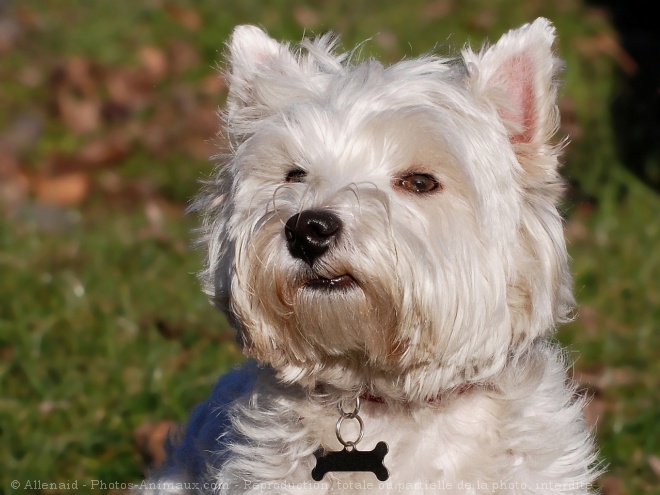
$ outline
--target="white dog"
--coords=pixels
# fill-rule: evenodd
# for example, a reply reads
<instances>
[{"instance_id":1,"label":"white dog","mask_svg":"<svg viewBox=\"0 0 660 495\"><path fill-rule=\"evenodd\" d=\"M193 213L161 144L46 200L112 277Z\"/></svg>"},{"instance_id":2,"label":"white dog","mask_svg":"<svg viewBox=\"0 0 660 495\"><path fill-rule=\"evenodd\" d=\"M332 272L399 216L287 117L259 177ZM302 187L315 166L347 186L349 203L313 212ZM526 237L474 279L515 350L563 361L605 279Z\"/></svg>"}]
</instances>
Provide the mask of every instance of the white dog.
<instances>
[{"instance_id":1,"label":"white dog","mask_svg":"<svg viewBox=\"0 0 660 495\"><path fill-rule=\"evenodd\" d=\"M251 362L221 379L208 402L196 407L180 444L172 446L163 470L141 486L146 492L309 494L343 493L468 494L589 493L597 471L593 443L558 349L550 340L555 326L565 320L574 302L560 215L555 208L563 189L557 170L560 146L550 141L558 126L556 76L562 64L551 52L555 33L550 21L541 19L505 34L495 45L477 52L466 48L457 60L427 56L386 67L371 59L354 64L350 55L336 53L332 36L303 41L297 50L275 41L255 26L237 26L229 43L229 91L225 123L232 149L197 205L204 212L203 242L208 256L201 276L210 298L227 313Z\"/></svg>"}]
</instances>

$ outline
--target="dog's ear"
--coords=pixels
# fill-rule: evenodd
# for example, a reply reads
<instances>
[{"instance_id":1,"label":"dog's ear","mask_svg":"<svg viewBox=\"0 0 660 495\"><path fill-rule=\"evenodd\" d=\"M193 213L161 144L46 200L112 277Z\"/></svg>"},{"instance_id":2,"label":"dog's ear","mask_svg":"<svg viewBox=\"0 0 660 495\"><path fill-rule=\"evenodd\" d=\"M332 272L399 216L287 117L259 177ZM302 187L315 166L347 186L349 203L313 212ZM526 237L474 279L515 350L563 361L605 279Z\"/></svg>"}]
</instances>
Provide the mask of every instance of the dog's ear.
<instances>
[{"instance_id":1,"label":"dog's ear","mask_svg":"<svg viewBox=\"0 0 660 495\"><path fill-rule=\"evenodd\" d=\"M537 154L544 151L545 146L558 128L558 111L556 106L557 86L556 76L562 67L561 61L554 56L552 48L555 37L555 29L548 19L539 18L533 22L504 34L496 44L476 53L467 48L462 53L468 72L468 84L479 98L485 98L496 110L503 122L517 154Z\"/></svg>"},{"instance_id":2,"label":"dog's ear","mask_svg":"<svg viewBox=\"0 0 660 495\"><path fill-rule=\"evenodd\" d=\"M235 28L228 44L229 51L228 58L228 70L226 75L229 87L227 106L230 114L242 108L257 105L265 99L265 95L260 94L260 88L265 89L267 85L258 85L256 81L267 79L272 75L281 75L294 71L299 72L299 66L295 56L291 52L288 43L280 43L270 37L260 28L250 25L240 25Z\"/></svg>"}]
</instances>

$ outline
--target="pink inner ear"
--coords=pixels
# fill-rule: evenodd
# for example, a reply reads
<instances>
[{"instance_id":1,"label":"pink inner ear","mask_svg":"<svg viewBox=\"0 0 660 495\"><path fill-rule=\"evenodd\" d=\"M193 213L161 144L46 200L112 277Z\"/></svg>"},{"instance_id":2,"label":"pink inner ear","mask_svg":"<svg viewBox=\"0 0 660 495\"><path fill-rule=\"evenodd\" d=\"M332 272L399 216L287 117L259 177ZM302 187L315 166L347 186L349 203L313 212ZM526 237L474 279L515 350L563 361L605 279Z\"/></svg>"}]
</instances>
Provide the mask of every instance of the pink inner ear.
<instances>
[{"instance_id":1,"label":"pink inner ear","mask_svg":"<svg viewBox=\"0 0 660 495\"><path fill-rule=\"evenodd\" d=\"M510 139L512 143L527 143L533 140L537 123L535 103L533 72L532 63L525 54L519 54L509 59L500 68L500 75L498 79L502 81L505 90L508 105L500 109L501 117L520 126L520 131L511 134Z\"/></svg>"}]
</instances>

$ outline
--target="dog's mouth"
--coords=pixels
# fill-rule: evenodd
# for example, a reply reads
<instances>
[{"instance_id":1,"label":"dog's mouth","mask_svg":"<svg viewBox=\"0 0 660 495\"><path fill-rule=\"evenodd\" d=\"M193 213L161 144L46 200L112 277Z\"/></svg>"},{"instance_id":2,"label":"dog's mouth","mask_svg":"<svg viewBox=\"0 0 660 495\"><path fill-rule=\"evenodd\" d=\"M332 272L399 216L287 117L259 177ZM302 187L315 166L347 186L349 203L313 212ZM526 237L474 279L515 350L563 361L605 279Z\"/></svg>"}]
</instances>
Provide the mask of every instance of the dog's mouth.
<instances>
[{"instance_id":1,"label":"dog's mouth","mask_svg":"<svg viewBox=\"0 0 660 495\"><path fill-rule=\"evenodd\" d=\"M320 277L311 279L304 283L303 287L314 290L324 290L328 291L343 290L348 290L359 287L357 281L349 274L344 274L333 278Z\"/></svg>"}]
</instances>

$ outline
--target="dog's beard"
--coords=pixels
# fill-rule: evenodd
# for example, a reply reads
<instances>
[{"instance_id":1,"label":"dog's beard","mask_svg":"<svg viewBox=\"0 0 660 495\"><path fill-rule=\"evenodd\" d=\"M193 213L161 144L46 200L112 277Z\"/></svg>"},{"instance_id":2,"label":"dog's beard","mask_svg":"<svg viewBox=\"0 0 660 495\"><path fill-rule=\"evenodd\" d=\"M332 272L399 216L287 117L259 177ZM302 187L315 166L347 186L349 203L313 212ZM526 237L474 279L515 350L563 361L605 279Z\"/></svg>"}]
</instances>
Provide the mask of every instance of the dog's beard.
<instances>
[{"instance_id":1,"label":"dog's beard","mask_svg":"<svg viewBox=\"0 0 660 495\"><path fill-rule=\"evenodd\" d=\"M396 341L397 313L394 280L389 287L380 280L335 256L311 268L302 262L272 260L271 270L263 270L263 265L252 264L253 269L249 276L254 294L259 294L260 318L265 324L260 330L245 329L252 350L259 358L268 361L281 352L289 362L308 367L327 362L345 361L347 367L386 366L400 346ZM264 339L264 326L269 327Z\"/></svg>"},{"instance_id":2,"label":"dog's beard","mask_svg":"<svg viewBox=\"0 0 660 495\"><path fill-rule=\"evenodd\" d=\"M363 281L360 277L348 273L338 278L351 277L352 281L337 287L318 286L318 282L314 279L292 288L295 292L292 307L293 325L312 346L327 356L335 358L346 355L368 362L383 364L391 355L396 346L394 332L396 326L394 300L389 292L374 282Z\"/></svg>"}]
</instances>

